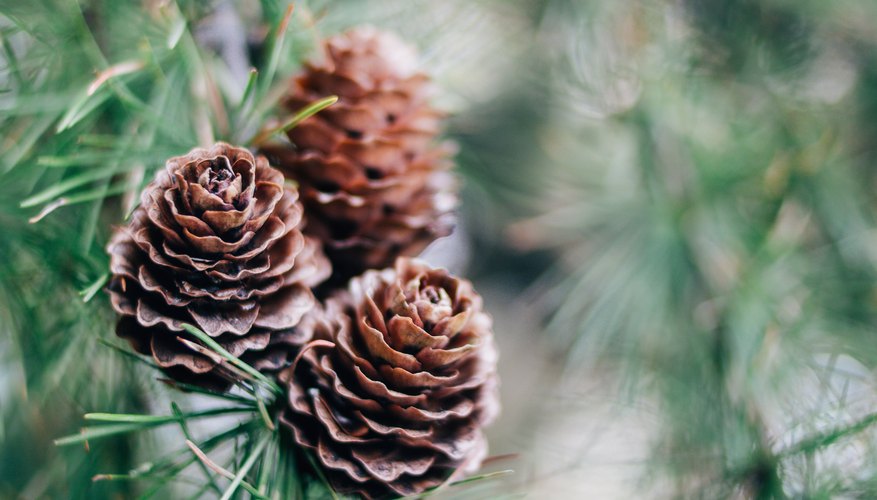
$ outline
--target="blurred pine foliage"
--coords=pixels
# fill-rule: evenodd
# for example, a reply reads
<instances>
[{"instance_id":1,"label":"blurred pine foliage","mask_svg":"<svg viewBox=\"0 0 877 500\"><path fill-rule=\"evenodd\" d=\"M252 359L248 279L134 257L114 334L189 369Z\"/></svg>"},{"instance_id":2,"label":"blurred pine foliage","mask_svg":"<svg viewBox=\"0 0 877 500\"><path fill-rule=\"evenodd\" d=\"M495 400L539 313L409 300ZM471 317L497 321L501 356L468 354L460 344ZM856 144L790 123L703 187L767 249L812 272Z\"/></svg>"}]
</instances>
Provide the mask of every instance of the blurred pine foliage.
<instances>
[{"instance_id":1,"label":"blurred pine foliage","mask_svg":"<svg viewBox=\"0 0 877 500\"><path fill-rule=\"evenodd\" d=\"M701 1L588 3L559 0L543 2L535 52L550 55L544 71L552 77L533 101L551 103L535 133L543 155L519 189L523 194L533 187L530 176L542 180L542 188L528 193L539 215L511 226L510 237L521 249L550 248L561 259L538 288L550 317L548 328L568 358L567 380L587 375L596 363L613 366L631 390L625 398L654 398L661 423L654 441L648 488L687 498L871 497L875 495L875 354L875 260L873 122L873 35L864 26L877 12L868 2ZM497 178L507 169L497 164Z\"/></svg>"},{"instance_id":2,"label":"blurred pine foliage","mask_svg":"<svg viewBox=\"0 0 877 500\"><path fill-rule=\"evenodd\" d=\"M442 103L455 112L451 133L461 145L460 171L466 178L463 225L473 246L469 267L476 280L499 276L522 291L545 324L544 335L566 365L556 393L603 369L621 382L620 407L646 400L657 424L642 489L646 496L696 498L877 497L877 378L877 294L875 205L877 110L877 5L865 0L714 0L581 2L576 0L298 1L288 30L279 34L286 1L0 1L0 336L0 497L123 498L151 492L134 483L91 481L96 473L128 471L180 442L166 434L120 437L81 448L57 449L52 439L76 432L86 411L166 414L169 395L154 383L154 375L98 342L113 341L112 316L99 289L108 263L102 250L111 225L123 221L140 189L164 159L214 139L245 143L269 116L280 85L310 51L314 38L363 21L390 28L417 42L444 89ZM500 490L486 483L479 495L529 489L526 484Z\"/></svg>"}]
</instances>

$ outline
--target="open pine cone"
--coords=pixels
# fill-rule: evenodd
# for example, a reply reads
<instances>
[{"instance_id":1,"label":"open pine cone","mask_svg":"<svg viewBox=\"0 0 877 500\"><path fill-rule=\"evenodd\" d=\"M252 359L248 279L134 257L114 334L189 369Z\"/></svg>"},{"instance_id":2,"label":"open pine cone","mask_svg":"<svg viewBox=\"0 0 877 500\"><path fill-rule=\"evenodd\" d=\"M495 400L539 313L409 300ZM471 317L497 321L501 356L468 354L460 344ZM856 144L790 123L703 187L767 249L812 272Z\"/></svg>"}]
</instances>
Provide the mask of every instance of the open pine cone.
<instances>
[{"instance_id":1,"label":"open pine cone","mask_svg":"<svg viewBox=\"0 0 877 500\"><path fill-rule=\"evenodd\" d=\"M300 327L312 330L315 341L304 350L299 361L279 375L289 391L289 405L281 419L292 430L297 443L314 449L330 481L338 491L378 497L416 494L443 483L455 473L475 472L486 455L487 445L481 428L498 414L496 365L497 357L490 320L470 283L416 261L399 258L394 269L370 271L350 282L349 290L329 298L323 311L308 315Z\"/></svg>"},{"instance_id":2,"label":"open pine cone","mask_svg":"<svg viewBox=\"0 0 877 500\"><path fill-rule=\"evenodd\" d=\"M294 328L316 302L310 288L325 280L332 271L317 242L301 233L303 207L297 202L297 190L285 188L282 174L269 166L265 157L255 157L245 149L219 143L208 149L193 149L188 155L172 158L142 193L140 206L134 211L130 224L117 230L108 246L112 278L108 287L113 307L121 315L116 334L129 340L138 352L149 354L171 375L184 381L224 387L228 383L216 361L193 350L199 347L177 340L195 341L181 326L186 322L197 326L231 353L262 369L278 369L284 365L291 349L309 339Z\"/></svg>"},{"instance_id":3,"label":"open pine cone","mask_svg":"<svg viewBox=\"0 0 877 500\"><path fill-rule=\"evenodd\" d=\"M337 103L289 131L288 135L295 147L280 145L267 145L262 151L289 176L299 182L309 221L307 232L319 238L333 264L334 282L341 283L367 269L379 269L388 266L400 255L414 256L436 238L448 234L453 226L452 210L456 204L455 181L449 172L451 145L435 143L443 114L429 105L430 85L428 77L414 70L415 52L395 37L371 28L359 28L326 40L324 47L324 61L308 63L305 72L294 80L284 104L291 113L327 95L340 96Z\"/></svg>"}]
</instances>

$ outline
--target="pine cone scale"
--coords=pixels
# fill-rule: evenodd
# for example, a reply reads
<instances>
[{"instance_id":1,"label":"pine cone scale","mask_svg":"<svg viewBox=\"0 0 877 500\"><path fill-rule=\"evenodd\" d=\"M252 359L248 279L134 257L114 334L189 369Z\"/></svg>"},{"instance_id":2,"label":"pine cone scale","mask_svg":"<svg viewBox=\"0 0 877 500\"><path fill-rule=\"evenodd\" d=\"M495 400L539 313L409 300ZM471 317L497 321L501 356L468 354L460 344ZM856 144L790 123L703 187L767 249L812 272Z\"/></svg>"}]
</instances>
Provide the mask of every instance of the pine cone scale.
<instances>
[{"instance_id":1,"label":"pine cone scale","mask_svg":"<svg viewBox=\"0 0 877 500\"><path fill-rule=\"evenodd\" d=\"M252 328L260 311L260 305L254 300L220 305L212 301L196 302L188 306L188 312L201 330L209 336L214 337L227 333L242 335L247 334Z\"/></svg>"},{"instance_id":2,"label":"pine cone scale","mask_svg":"<svg viewBox=\"0 0 877 500\"><path fill-rule=\"evenodd\" d=\"M420 363L413 355L398 351L392 348L384 338L384 334L376 329L371 327L364 319L360 319L359 324L359 330L362 334L360 338L364 343L370 357L378 361L389 363L394 366L406 367L409 371L418 371L420 368ZM340 343L345 340L339 339Z\"/></svg>"},{"instance_id":3,"label":"pine cone scale","mask_svg":"<svg viewBox=\"0 0 877 500\"><path fill-rule=\"evenodd\" d=\"M418 454L416 449L401 451L397 450L388 454L381 446L378 445L370 449L365 447L358 447L352 450L351 454L369 473L373 477L386 482L392 482L397 480L404 474L419 476L427 472L435 464L435 456L430 454Z\"/></svg>"},{"instance_id":4,"label":"pine cone scale","mask_svg":"<svg viewBox=\"0 0 877 500\"><path fill-rule=\"evenodd\" d=\"M312 309L316 302L308 287L299 283L297 283L282 289L263 302L261 306L261 313L255 322L255 326L276 330L282 330L294 327L308 311Z\"/></svg>"},{"instance_id":5,"label":"pine cone scale","mask_svg":"<svg viewBox=\"0 0 877 500\"><path fill-rule=\"evenodd\" d=\"M369 397L380 398L398 405L403 405L408 406L425 403L426 399L425 395L412 395L397 391L390 388L382 382L373 379L365 375L359 366L354 365L352 368L357 384L365 395Z\"/></svg>"},{"instance_id":6,"label":"pine cone scale","mask_svg":"<svg viewBox=\"0 0 877 500\"><path fill-rule=\"evenodd\" d=\"M337 452L332 448L332 444L321 434L316 447L317 451L318 457L323 464L330 469L343 472L345 476L356 482L363 483L367 482L372 478L360 464L342 454ZM345 489L342 487L337 489L342 492L350 491L350 488Z\"/></svg>"},{"instance_id":7,"label":"pine cone scale","mask_svg":"<svg viewBox=\"0 0 877 500\"><path fill-rule=\"evenodd\" d=\"M145 291L160 294L168 306L181 307L189 305L192 301L194 297L184 295L180 293L176 293L174 289L166 285L170 280L166 278L162 280L155 278L147 265L141 264L138 267L138 273L136 277L131 275Z\"/></svg>"},{"instance_id":8,"label":"pine cone scale","mask_svg":"<svg viewBox=\"0 0 877 500\"><path fill-rule=\"evenodd\" d=\"M208 359L202 356L192 353L181 353L176 344L180 344L175 338L166 338L162 336L152 336L149 348L153 354L153 358L160 367L165 368L173 368L182 366L194 373L199 375L209 373L214 368L214 364Z\"/></svg>"}]
</instances>

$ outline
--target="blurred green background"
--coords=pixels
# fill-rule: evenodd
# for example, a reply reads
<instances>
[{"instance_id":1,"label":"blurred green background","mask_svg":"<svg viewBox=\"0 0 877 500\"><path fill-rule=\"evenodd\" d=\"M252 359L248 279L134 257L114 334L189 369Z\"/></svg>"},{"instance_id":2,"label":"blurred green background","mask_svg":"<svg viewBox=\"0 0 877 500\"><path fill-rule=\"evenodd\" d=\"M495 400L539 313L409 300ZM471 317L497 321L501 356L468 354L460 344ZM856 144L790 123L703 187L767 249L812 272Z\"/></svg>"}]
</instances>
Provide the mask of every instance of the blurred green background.
<instances>
[{"instance_id":1,"label":"blurred green background","mask_svg":"<svg viewBox=\"0 0 877 500\"><path fill-rule=\"evenodd\" d=\"M877 3L869 0L443 0L299 1L277 59L263 41L280 20L285 1L0 1L0 498L130 498L145 492L139 483L91 482L95 473L126 472L181 439L175 432L154 432L92 444L89 449L54 447L52 439L77 431L85 411L167 412L169 401L198 404L155 383L155 375L98 342L113 339L113 318L105 296L97 291L108 264L103 249L112 225L121 223L139 189L167 159L205 141L203 124L216 138L243 142L271 112L272 89L297 69L319 38L364 22L395 31L419 47L424 67L442 87L436 103L452 112L447 134L459 143L458 171L464 181L460 223L455 234L432 245L424 257L472 279L494 317L501 356L503 415L490 431L492 468L515 469L515 474L442 495L481 498L551 495L564 498L877 498L877 330L877 196ZM250 66L260 68L257 98L238 109ZM120 73L94 90L95 74L109 67ZM233 107L228 123L216 119L217 101ZM174 497L186 488L183 480L161 490Z\"/></svg>"}]
</instances>

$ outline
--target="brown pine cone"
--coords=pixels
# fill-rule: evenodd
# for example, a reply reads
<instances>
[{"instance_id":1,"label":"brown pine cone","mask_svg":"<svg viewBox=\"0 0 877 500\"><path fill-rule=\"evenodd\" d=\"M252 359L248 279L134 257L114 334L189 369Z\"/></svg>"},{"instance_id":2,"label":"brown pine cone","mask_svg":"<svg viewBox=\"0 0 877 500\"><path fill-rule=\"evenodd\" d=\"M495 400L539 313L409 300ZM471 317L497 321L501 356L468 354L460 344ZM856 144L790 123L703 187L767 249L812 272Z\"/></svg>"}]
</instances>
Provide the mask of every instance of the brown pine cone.
<instances>
[{"instance_id":1,"label":"brown pine cone","mask_svg":"<svg viewBox=\"0 0 877 500\"><path fill-rule=\"evenodd\" d=\"M316 302L310 288L325 280L332 271L316 240L302 235L302 209L295 189L284 188L284 177L261 156L255 157L247 150L220 143L209 149L193 149L188 155L171 158L142 193L140 206L134 211L130 224L117 230L108 246L112 278L108 287L113 307L121 315L116 334L129 340L136 351L150 355L171 375L183 381L221 387L229 385L224 370L208 357L193 350L178 339L196 341L181 327L185 322L197 326L231 353L263 369L279 369L284 365L290 350L308 340L308 333L293 329Z\"/></svg>"},{"instance_id":2,"label":"brown pine cone","mask_svg":"<svg viewBox=\"0 0 877 500\"><path fill-rule=\"evenodd\" d=\"M497 354L493 339L491 318L482 310L482 301L469 282L452 277L446 271L431 268L421 262L399 258L394 269L370 271L350 282L349 290L331 297L322 311L308 315L301 328L313 330L315 340L305 348L299 361L279 375L289 391L289 406L281 418L299 444L315 449L318 459L337 491L377 497L417 494L446 481L455 473L475 472L486 455L487 444L481 428L493 420L499 410L496 370Z\"/></svg>"},{"instance_id":3,"label":"brown pine cone","mask_svg":"<svg viewBox=\"0 0 877 500\"><path fill-rule=\"evenodd\" d=\"M428 77L414 70L416 56L413 50L394 36L368 28L360 28L326 40L324 47L324 61L308 63L304 72L294 80L284 105L291 112L328 95L340 96L337 103L289 131L288 135L295 147L277 145L264 147L263 152L289 176L298 181L309 220L307 231L320 239L333 265L335 281L341 283L367 269L378 269L390 266L396 257L416 255L437 237L447 235L452 230L456 183L448 171L452 165L448 158L453 151L452 145L435 143L444 114L429 105L431 89Z\"/></svg>"}]
</instances>

